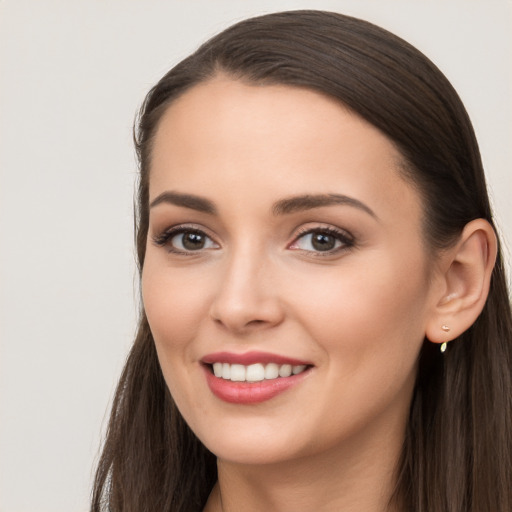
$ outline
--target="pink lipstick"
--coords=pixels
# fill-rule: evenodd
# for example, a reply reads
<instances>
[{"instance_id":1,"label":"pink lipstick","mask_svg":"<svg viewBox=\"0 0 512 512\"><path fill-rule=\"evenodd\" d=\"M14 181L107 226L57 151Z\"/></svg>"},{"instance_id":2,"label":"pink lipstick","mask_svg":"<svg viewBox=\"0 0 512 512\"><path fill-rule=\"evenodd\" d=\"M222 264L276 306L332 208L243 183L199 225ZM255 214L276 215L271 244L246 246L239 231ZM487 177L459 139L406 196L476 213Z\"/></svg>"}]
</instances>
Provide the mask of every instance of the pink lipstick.
<instances>
[{"instance_id":1,"label":"pink lipstick","mask_svg":"<svg viewBox=\"0 0 512 512\"><path fill-rule=\"evenodd\" d=\"M202 362L208 364L212 364L216 362L235 364L249 365L257 363L267 364L267 363L299 365L311 365L308 362L300 360L279 355L256 351L251 351L242 354L238 354L230 352L218 352L209 354L202 359Z\"/></svg>"},{"instance_id":2,"label":"pink lipstick","mask_svg":"<svg viewBox=\"0 0 512 512\"><path fill-rule=\"evenodd\" d=\"M214 395L226 402L241 404L256 404L270 399L301 382L310 372L312 365L306 361L268 353L252 351L241 354L229 352L220 352L207 355L202 360L208 386Z\"/></svg>"}]
</instances>

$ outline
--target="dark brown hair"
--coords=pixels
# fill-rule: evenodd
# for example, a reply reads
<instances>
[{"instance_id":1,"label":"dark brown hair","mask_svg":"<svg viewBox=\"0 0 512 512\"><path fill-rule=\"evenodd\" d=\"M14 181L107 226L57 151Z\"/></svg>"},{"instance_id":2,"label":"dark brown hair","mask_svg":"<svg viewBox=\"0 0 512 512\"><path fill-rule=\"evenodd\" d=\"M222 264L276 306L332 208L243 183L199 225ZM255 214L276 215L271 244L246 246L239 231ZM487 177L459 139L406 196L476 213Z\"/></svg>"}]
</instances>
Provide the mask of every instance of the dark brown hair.
<instances>
[{"instance_id":1,"label":"dark brown hair","mask_svg":"<svg viewBox=\"0 0 512 512\"><path fill-rule=\"evenodd\" d=\"M315 11L295 11L267 15L240 22L213 38L171 70L150 91L140 111L135 137L140 167L136 228L136 239L139 269L143 268L148 227L148 189L152 143L159 121L170 103L193 86L221 73L254 84L280 84L308 88L333 97L382 131L396 145L403 157L402 174L419 189L424 203L425 237L432 251L451 245L468 222L479 217L493 223L479 151L471 123L461 101L444 75L418 50L394 35L367 22L338 14ZM403 452L397 468L396 490L392 501L405 511L426 512L510 512L512 505L512 320L501 255L497 258L486 306L474 325L451 344L444 356L427 339L422 349ZM91 510L116 512L201 511L217 477L215 458L197 439L181 417L163 380L148 322L142 310L137 336L121 377L114 400L108 431L96 477Z\"/></svg>"}]
</instances>

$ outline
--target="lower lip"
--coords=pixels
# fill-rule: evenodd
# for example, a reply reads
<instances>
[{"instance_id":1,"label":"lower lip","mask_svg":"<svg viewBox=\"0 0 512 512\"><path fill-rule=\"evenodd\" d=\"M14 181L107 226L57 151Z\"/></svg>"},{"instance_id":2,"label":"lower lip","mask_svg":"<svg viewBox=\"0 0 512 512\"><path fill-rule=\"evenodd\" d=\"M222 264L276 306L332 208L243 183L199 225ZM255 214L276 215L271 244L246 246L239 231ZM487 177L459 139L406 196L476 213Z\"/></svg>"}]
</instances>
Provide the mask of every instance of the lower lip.
<instances>
[{"instance_id":1,"label":"lower lip","mask_svg":"<svg viewBox=\"0 0 512 512\"><path fill-rule=\"evenodd\" d=\"M238 404L257 404L269 400L282 393L301 382L310 371L309 369L299 374L288 377L264 380L256 382L235 382L217 377L211 372L209 367L204 367L207 382L212 393L220 399L226 402Z\"/></svg>"}]
</instances>

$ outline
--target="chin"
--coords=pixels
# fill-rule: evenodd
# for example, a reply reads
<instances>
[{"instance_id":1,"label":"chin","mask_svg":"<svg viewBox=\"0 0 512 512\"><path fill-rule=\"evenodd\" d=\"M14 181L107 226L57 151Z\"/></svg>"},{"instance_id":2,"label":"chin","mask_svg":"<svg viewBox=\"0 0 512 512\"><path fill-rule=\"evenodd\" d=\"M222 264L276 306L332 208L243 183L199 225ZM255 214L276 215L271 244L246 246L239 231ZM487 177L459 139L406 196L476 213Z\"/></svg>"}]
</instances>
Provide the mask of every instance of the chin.
<instances>
[{"instance_id":1,"label":"chin","mask_svg":"<svg viewBox=\"0 0 512 512\"><path fill-rule=\"evenodd\" d=\"M254 443L249 446L231 443L224 443L209 447L207 446L218 459L230 463L242 465L267 465L285 462L294 458L293 454L283 449L283 447L263 446Z\"/></svg>"},{"instance_id":2,"label":"chin","mask_svg":"<svg viewBox=\"0 0 512 512\"><path fill-rule=\"evenodd\" d=\"M215 455L222 460L238 464L251 465L271 464L285 461L300 456L301 446L296 434L286 435L282 428L280 434L276 436L276 429L267 427L245 428L241 425L235 426L233 422L229 428L222 428L214 432L210 428L207 433L195 432L203 444Z\"/></svg>"}]
</instances>

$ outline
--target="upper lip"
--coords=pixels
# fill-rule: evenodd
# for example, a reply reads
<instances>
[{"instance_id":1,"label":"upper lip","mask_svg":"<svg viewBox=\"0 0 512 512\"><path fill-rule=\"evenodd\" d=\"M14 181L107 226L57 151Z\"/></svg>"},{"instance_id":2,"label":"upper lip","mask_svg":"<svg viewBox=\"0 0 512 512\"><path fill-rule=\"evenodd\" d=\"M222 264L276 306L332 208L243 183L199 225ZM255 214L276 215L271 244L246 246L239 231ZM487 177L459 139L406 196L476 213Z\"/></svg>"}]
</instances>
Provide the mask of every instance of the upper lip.
<instances>
[{"instance_id":1,"label":"upper lip","mask_svg":"<svg viewBox=\"0 0 512 512\"><path fill-rule=\"evenodd\" d=\"M200 361L205 364L211 364L219 362L233 364L240 364L245 366L258 363L266 364L273 363L280 365L289 364L294 366L303 365L312 365L309 362L281 355L257 351L251 351L243 353L235 353L223 351L209 354L205 356Z\"/></svg>"}]
</instances>

